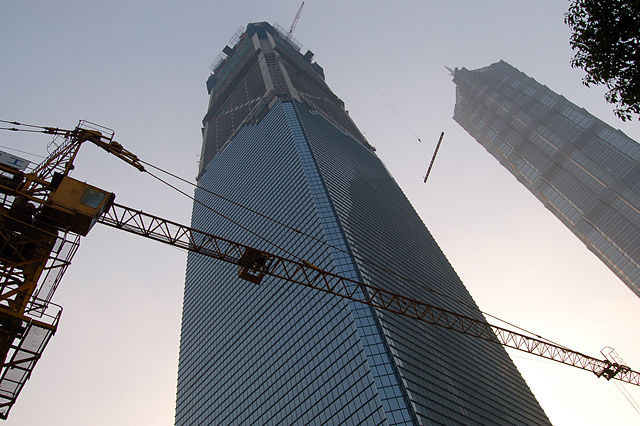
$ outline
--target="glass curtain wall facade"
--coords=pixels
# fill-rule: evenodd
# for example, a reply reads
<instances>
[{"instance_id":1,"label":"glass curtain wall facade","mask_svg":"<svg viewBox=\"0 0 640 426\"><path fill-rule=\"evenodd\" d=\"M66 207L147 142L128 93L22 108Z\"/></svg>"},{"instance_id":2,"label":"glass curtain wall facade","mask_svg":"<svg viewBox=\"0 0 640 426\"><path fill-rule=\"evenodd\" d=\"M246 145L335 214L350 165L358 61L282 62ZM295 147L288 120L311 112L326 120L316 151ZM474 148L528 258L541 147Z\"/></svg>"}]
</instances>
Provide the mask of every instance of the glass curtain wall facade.
<instances>
[{"instance_id":1,"label":"glass curtain wall facade","mask_svg":"<svg viewBox=\"0 0 640 426\"><path fill-rule=\"evenodd\" d=\"M176 425L206 424L547 424L548 418L502 347L390 314L363 305L268 277L259 286L237 278L236 268L191 252L187 261L176 412ZM267 23L250 24L235 45L225 47L226 56L206 83L211 97L204 123L202 157L192 218L193 227L281 255L301 259L335 273L417 298L481 319L481 314L448 261L374 151L346 113L343 104L326 85L322 68L312 60L312 53L300 54L298 46ZM452 297L434 296L431 287ZM389 270L413 278L411 283ZM238 204L230 203L212 193L222 195Z\"/></svg>"},{"instance_id":2,"label":"glass curtain wall facade","mask_svg":"<svg viewBox=\"0 0 640 426\"><path fill-rule=\"evenodd\" d=\"M505 62L501 61L479 70L455 69L453 81L456 85L456 102L454 119L544 204L553 213L640 298L640 145L628 137Z\"/></svg>"}]
</instances>

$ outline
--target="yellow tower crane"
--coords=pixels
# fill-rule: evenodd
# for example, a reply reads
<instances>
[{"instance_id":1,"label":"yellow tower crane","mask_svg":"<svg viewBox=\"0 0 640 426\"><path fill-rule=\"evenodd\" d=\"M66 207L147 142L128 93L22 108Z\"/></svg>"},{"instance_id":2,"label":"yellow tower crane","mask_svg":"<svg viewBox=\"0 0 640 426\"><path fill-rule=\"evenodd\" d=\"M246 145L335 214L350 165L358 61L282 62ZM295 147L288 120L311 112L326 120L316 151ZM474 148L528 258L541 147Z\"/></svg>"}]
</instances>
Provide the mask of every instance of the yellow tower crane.
<instances>
[{"instance_id":1,"label":"yellow tower crane","mask_svg":"<svg viewBox=\"0 0 640 426\"><path fill-rule=\"evenodd\" d=\"M26 129L20 123L1 121L19 127L0 127L5 130L40 132L64 137L64 142L31 172L26 172L20 158L0 152L0 362L0 418L5 419L48 342L57 329L62 308L50 301L79 244L80 236L86 236L96 222L235 265L238 269L238 277L257 285L267 276L328 293L436 326L592 372L598 377L617 380L640 386L640 373L614 360L595 358L550 342L501 327L366 283L352 280L321 269L306 261L289 259L115 203L115 194L68 177L82 143L91 142L145 173L143 162L113 139L113 131L82 120L74 130L35 126Z\"/></svg>"}]
</instances>

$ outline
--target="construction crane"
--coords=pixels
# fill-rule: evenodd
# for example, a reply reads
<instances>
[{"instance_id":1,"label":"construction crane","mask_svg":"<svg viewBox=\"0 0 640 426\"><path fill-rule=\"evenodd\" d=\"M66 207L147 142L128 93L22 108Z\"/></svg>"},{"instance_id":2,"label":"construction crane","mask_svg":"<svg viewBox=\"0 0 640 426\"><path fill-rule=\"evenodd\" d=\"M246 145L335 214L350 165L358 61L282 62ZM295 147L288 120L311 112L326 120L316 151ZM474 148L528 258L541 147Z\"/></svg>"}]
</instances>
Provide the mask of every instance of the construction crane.
<instances>
[{"instance_id":1,"label":"construction crane","mask_svg":"<svg viewBox=\"0 0 640 426\"><path fill-rule=\"evenodd\" d=\"M304 1L303 1L297 12L288 32L286 36L287 41L291 38L294 31L300 18L302 10L304 5Z\"/></svg>"},{"instance_id":2,"label":"construction crane","mask_svg":"<svg viewBox=\"0 0 640 426\"><path fill-rule=\"evenodd\" d=\"M144 167L138 161L136 157L113 140L114 131L83 121L73 131L49 127L29 126L25 129L20 123L10 122L14 127L4 129L38 132L62 137L63 141L46 159L31 172L25 172L29 161L4 153L0 154L0 361L2 365L0 372L0 418L6 419L9 411L57 327L62 309L50 301L78 247L80 236L86 236L102 213L110 208L115 195L69 177L76 156L81 145L88 141L108 151L142 171Z\"/></svg>"},{"instance_id":3,"label":"construction crane","mask_svg":"<svg viewBox=\"0 0 640 426\"><path fill-rule=\"evenodd\" d=\"M45 127L30 130L64 137L64 142L31 173L25 173L17 157L8 161L0 154L0 320L2 369L0 373L0 418L6 419L9 411L58 325L61 308L49 301L78 246L79 236L86 236L96 222L231 264L238 268L238 277L259 286L266 276L325 292L492 343L498 344L592 372L597 376L621 381L640 386L640 373L614 360L595 358L570 349L513 331L363 282L356 281L331 273L303 260L293 260L114 203L115 195L69 177L78 150L84 142L90 142L113 154L141 171L146 171L140 159L113 140L113 131L84 121L73 130ZM66 244L71 248L66 250L60 249ZM15 126L6 130L21 130Z\"/></svg>"}]
</instances>

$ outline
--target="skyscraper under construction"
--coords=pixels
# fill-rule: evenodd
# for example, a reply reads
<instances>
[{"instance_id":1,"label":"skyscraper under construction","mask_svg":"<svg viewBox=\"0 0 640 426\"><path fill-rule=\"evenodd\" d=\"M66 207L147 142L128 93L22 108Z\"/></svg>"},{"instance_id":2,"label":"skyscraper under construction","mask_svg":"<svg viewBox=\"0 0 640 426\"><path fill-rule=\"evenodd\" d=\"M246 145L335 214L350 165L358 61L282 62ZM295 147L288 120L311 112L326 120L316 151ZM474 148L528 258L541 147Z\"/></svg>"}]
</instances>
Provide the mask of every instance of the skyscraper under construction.
<instances>
[{"instance_id":1,"label":"skyscraper under construction","mask_svg":"<svg viewBox=\"0 0 640 426\"><path fill-rule=\"evenodd\" d=\"M456 100L454 119L483 146L553 213L640 298L640 145L628 137L505 62L501 61L486 67L471 71L464 68L455 70Z\"/></svg>"},{"instance_id":2,"label":"skyscraper under construction","mask_svg":"<svg viewBox=\"0 0 640 426\"><path fill-rule=\"evenodd\" d=\"M502 346L437 328L270 277L257 286L238 278L237 271L199 254L189 253L185 287L176 414L176 424L545 424L549 421ZM229 45L206 83L211 98L204 121L202 154L191 224L196 228L309 263L338 274L459 311L471 317L483 319L478 308L424 224L344 108L344 104L326 85L323 71L309 51L302 55L295 41L267 23L253 23Z\"/></svg>"}]
</instances>

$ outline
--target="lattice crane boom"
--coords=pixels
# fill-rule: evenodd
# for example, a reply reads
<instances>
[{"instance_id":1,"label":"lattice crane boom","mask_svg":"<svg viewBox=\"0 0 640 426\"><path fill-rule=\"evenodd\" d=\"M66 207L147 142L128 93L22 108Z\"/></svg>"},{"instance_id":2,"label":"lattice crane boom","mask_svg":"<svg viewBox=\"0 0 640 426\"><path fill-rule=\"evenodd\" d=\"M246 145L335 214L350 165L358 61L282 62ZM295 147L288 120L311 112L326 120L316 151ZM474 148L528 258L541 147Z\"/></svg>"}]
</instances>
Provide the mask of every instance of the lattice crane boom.
<instances>
[{"instance_id":1,"label":"lattice crane boom","mask_svg":"<svg viewBox=\"0 0 640 426\"><path fill-rule=\"evenodd\" d=\"M621 381L640 386L640 373L620 364L605 359L601 360L576 351L494 325L368 284L351 280L321 269L309 263L289 259L195 229L114 203L97 221L103 224L239 266L239 277L260 285L263 276L269 276L325 292L410 318L544 358L592 372L598 376Z\"/></svg>"},{"instance_id":2,"label":"lattice crane boom","mask_svg":"<svg viewBox=\"0 0 640 426\"><path fill-rule=\"evenodd\" d=\"M292 35L297 25L301 15L302 10L304 5L304 1L303 1L297 12L288 32L286 37L287 39L291 38Z\"/></svg>"}]
</instances>

